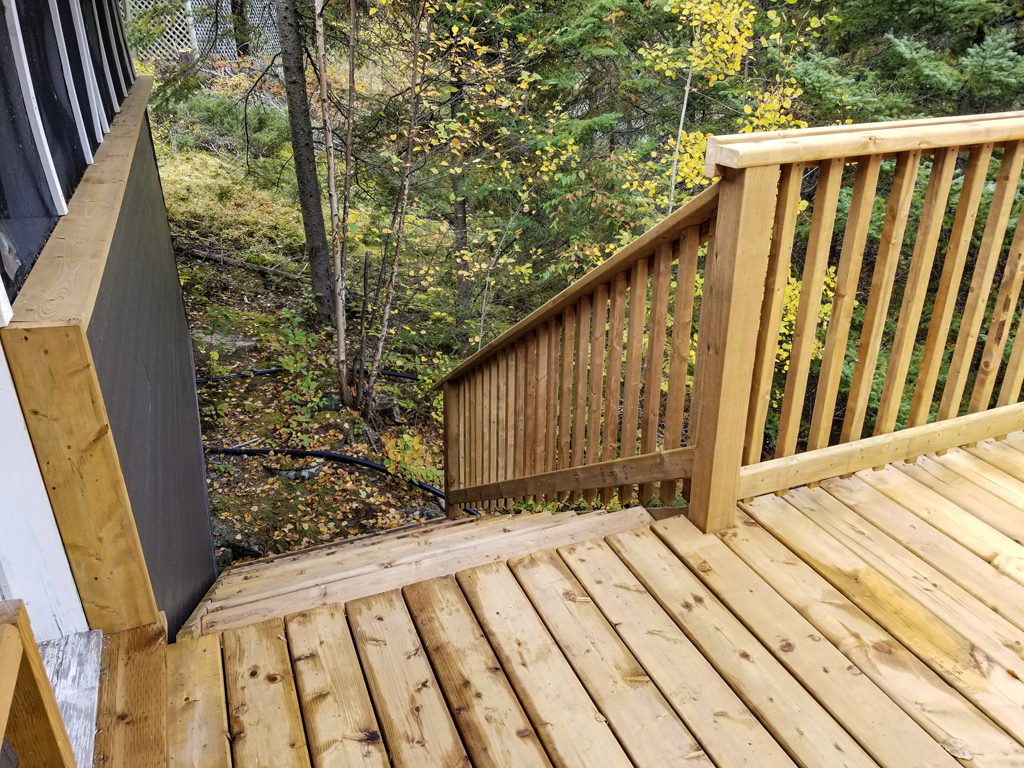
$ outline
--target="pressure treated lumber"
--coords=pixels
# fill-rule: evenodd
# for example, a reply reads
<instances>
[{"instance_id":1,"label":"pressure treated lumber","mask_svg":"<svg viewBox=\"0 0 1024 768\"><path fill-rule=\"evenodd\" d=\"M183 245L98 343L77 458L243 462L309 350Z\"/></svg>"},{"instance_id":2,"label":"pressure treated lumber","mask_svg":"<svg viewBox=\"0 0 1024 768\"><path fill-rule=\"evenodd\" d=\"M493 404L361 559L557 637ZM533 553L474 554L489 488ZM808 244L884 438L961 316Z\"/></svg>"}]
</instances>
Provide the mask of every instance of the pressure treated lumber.
<instances>
[{"instance_id":1,"label":"pressure treated lumber","mask_svg":"<svg viewBox=\"0 0 1024 768\"><path fill-rule=\"evenodd\" d=\"M716 765L741 766L792 766L791 760L723 679L603 540L596 539L558 549L559 554L608 621Z\"/></svg>"},{"instance_id":2,"label":"pressure treated lumber","mask_svg":"<svg viewBox=\"0 0 1024 768\"><path fill-rule=\"evenodd\" d=\"M299 704L305 725L309 751L314 768L354 767L373 768L386 768L389 764L373 707L359 664L359 660L342 605L336 603L289 615L285 620L289 652L293 668Z\"/></svg>"},{"instance_id":3,"label":"pressure treated lumber","mask_svg":"<svg viewBox=\"0 0 1024 768\"><path fill-rule=\"evenodd\" d=\"M61 536L89 625L108 634L157 622L157 608L149 576L84 327L77 323L61 323L29 328L13 324L0 331L4 347Z\"/></svg>"},{"instance_id":4,"label":"pressure treated lumber","mask_svg":"<svg viewBox=\"0 0 1024 768\"><path fill-rule=\"evenodd\" d=\"M626 647L590 597L554 551L547 550L511 560L508 565L562 652L600 710L636 768L655 768L664 764L714 767L701 748L676 715L656 685Z\"/></svg>"},{"instance_id":5,"label":"pressure treated lumber","mask_svg":"<svg viewBox=\"0 0 1024 768\"><path fill-rule=\"evenodd\" d=\"M667 479L691 477L695 447L688 446L635 457L631 455L601 463L570 467L524 478L459 489L452 494L453 503L463 503L480 499L503 498L515 498L624 484L630 487L634 484Z\"/></svg>"},{"instance_id":6,"label":"pressure treated lumber","mask_svg":"<svg viewBox=\"0 0 1024 768\"><path fill-rule=\"evenodd\" d=\"M576 304L581 297L592 293L598 285L609 282L617 274L629 271L636 261L649 258L660 245L678 238L680 233L688 227L704 223L712 216L718 205L719 185L713 184L664 219L558 295L456 367L434 386L439 387L446 381L458 378L500 349L508 346L537 326Z\"/></svg>"},{"instance_id":7,"label":"pressure treated lumber","mask_svg":"<svg viewBox=\"0 0 1024 768\"><path fill-rule=\"evenodd\" d=\"M951 470L929 456L920 456L913 462L895 462L893 466L919 483L942 495L961 508L1018 543L1024 545L1024 512Z\"/></svg>"},{"instance_id":8,"label":"pressure treated lumber","mask_svg":"<svg viewBox=\"0 0 1024 768\"><path fill-rule=\"evenodd\" d=\"M0 733L5 733L21 665L23 646L20 635L16 626L9 624L0 625L0 670L4 670L0 676Z\"/></svg>"},{"instance_id":9,"label":"pressure treated lumber","mask_svg":"<svg viewBox=\"0 0 1024 768\"><path fill-rule=\"evenodd\" d=\"M1005 442L987 439L965 447L965 451L997 468L1017 481L1024 483L1024 454L1016 450L1009 444ZM1012 488L1016 484L1007 484Z\"/></svg>"},{"instance_id":10,"label":"pressure treated lumber","mask_svg":"<svg viewBox=\"0 0 1024 768\"><path fill-rule=\"evenodd\" d=\"M231 768L232 764L220 636L213 635L174 643L167 650L168 764L170 768Z\"/></svg>"},{"instance_id":11,"label":"pressure treated lumber","mask_svg":"<svg viewBox=\"0 0 1024 768\"><path fill-rule=\"evenodd\" d=\"M509 569L503 562L457 573L458 582L533 726L555 768L597 765L613 768L630 768L631 764L616 739L603 716L562 654Z\"/></svg>"},{"instance_id":12,"label":"pressure treated lumber","mask_svg":"<svg viewBox=\"0 0 1024 768\"><path fill-rule=\"evenodd\" d=\"M777 458L793 454L796 450L802 418L810 368L821 310L821 301L825 282L844 167L842 158L823 162L819 167L819 176L813 206L813 214L804 261L798 308L789 353L789 364L779 418L779 425L775 454Z\"/></svg>"},{"instance_id":13,"label":"pressure treated lumber","mask_svg":"<svg viewBox=\"0 0 1024 768\"><path fill-rule=\"evenodd\" d=\"M623 410L620 443L620 459L630 459L636 455L643 342L647 319L648 259L642 259L633 264L630 275L628 324L626 347L626 357L623 387ZM619 504L630 504L633 496L633 484L621 484L618 489Z\"/></svg>"},{"instance_id":14,"label":"pressure treated lumber","mask_svg":"<svg viewBox=\"0 0 1024 768\"><path fill-rule=\"evenodd\" d=\"M744 700L777 740L803 767L876 765L857 744L785 670L725 606L697 580L666 546L650 530L639 529L608 538L609 544L666 611Z\"/></svg>"},{"instance_id":15,"label":"pressure treated lumber","mask_svg":"<svg viewBox=\"0 0 1024 768\"><path fill-rule=\"evenodd\" d=\"M662 383L667 327L667 314L671 276L671 267L674 256L673 244L666 244L659 247L652 262L650 313L647 356L644 379L644 405L642 419L640 454L650 454L657 451L659 438L658 430L661 419L661 403ZM637 488L640 504L647 504L653 496L654 483L643 483Z\"/></svg>"},{"instance_id":16,"label":"pressure treated lumber","mask_svg":"<svg viewBox=\"0 0 1024 768\"><path fill-rule=\"evenodd\" d=\"M585 463L589 465L599 463L602 457L601 425L602 421L602 400L601 395L604 382L606 366L606 330L608 323L609 299L609 286L603 285L598 287L593 299L590 327L590 340L589 375L587 399L588 403L586 425ZM597 488L584 491L583 497L588 504L593 504L597 495ZM536 472L543 472L543 468L537 468Z\"/></svg>"},{"instance_id":17,"label":"pressure treated lumber","mask_svg":"<svg viewBox=\"0 0 1024 768\"><path fill-rule=\"evenodd\" d=\"M469 766L468 759L400 592L394 590L347 603L346 608L352 633L371 695L376 703L382 731L393 765L408 768L419 766L425 768Z\"/></svg>"},{"instance_id":18,"label":"pressure treated lumber","mask_svg":"<svg viewBox=\"0 0 1024 768\"><path fill-rule=\"evenodd\" d=\"M888 768L954 768L956 762L856 666L848 662L838 649L816 636L816 630L718 538L701 534L686 518L677 517L654 524L651 528L687 565L694 574L760 639L762 643L814 696L879 765Z\"/></svg>"},{"instance_id":19,"label":"pressure treated lumber","mask_svg":"<svg viewBox=\"0 0 1024 768\"><path fill-rule=\"evenodd\" d=\"M941 455L936 454L934 458L943 465L1024 512L1024 482L1004 472L999 468L963 449L955 448Z\"/></svg>"},{"instance_id":20,"label":"pressure treated lumber","mask_svg":"<svg viewBox=\"0 0 1024 768\"><path fill-rule=\"evenodd\" d=\"M282 616L299 609L359 598L463 570L539 550L566 545L598 536L607 535L650 523L651 517L642 507L623 510L594 512L578 516L571 513L561 516L549 527L522 530L515 534L497 535L485 542L477 542L450 552L440 551L429 557L413 553L403 558L401 563L381 563L355 576L334 580L324 579L310 586L273 597L209 613L202 618L203 633L218 631L274 616Z\"/></svg>"},{"instance_id":21,"label":"pressure treated lumber","mask_svg":"<svg viewBox=\"0 0 1024 768\"><path fill-rule=\"evenodd\" d=\"M507 766L551 766L544 751L473 613L452 575L404 587L403 595L473 765L477 768L503 768Z\"/></svg>"},{"instance_id":22,"label":"pressure treated lumber","mask_svg":"<svg viewBox=\"0 0 1024 768\"><path fill-rule=\"evenodd\" d=\"M75 757L64 724L31 629L24 603L19 600L0 601L0 626L14 627L17 632L21 648L20 661L17 671L5 669L4 675L15 674L16 681L4 735L12 744L23 768L75 768Z\"/></svg>"},{"instance_id":23,"label":"pressure treated lumber","mask_svg":"<svg viewBox=\"0 0 1024 768\"><path fill-rule=\"evenodd\" d=\"M223 660L234 768L263 768L272 765L276 768L310 768L310 762L285 635L284 624L279 618L228 630L222 634Z\"/></svg>"},{"instance_id":24,"label":"pressure treated lumber","mask_svg":"<svg viewBox=\"0 0 1024 768\"><path fill-rule=\"evenodd\" d=\"M764 286L779 169L776 165L727 173L722 181L714 248L708 250L697 345L698 364L695 391L698 402L693 443L704 448L695 453L690 501L691 517L701 530L709 532L732 526L745 432L745 418L736 406L749 400L761 296Z\"/></svg>"},{"instance_id":25,"label":"pressure treated lumber","mask_svg":"<svg viewBox=\"0 0 1024 768\"><path fill-rule=\"evenodd\" d=\"M986 439L995 434L1005 434L1024 429L1024 404L1015 404L978 413L828 447L812 452L763 462L741 468L737 498L745 499L800 485L889 463Z\"/></svg>"},{"instance_id":26,"label":"pressure treated lumber","mask_svg":"<svg viewBox=\"0 0 1024 768\"><path fill-rule=\"evenodd\" d=\"M945 355L947 338L961 283L963 273L976 222L981 196L984 189L993 147L992 142L974 146L970 152L951 233L943 263L943 268L931 312L927 337L908 418L907 426L917 426L927 422L931 408L938 376ZM1012 401L998 403L1005 406Z\"/></svg>"},{"instance_id":27,"label":"pressure treated lumber","mask_svg":"<svg viewBox=\"0 0 1024 768\"><path fill-rule=\"evenodd\" d=\"M799 210L804 170L803 163L782 165L771 243L769 253L765 289L762 301L745 435L743 464L753 464L761 459L765 424L769 406L774 375L785 295L789 280L796 221Z\"/></svg>"},{"instance_id":28,"label":"pressure treated lumber","mask_svg":"<svg viewBox=\"0 0 1024 768\"><path fill-rule=\"evenodd\" d=\"M959 545L1010 579L1020 584L1024 581L1024 547L939 494L922 485L893 467L887 467L879 471L869 470L858 473L854 476L930 525L921 529L914 525L915 530L924 530L927 534L930 527L942 532L951 542ZM866 494L854 482L836 479L827 481L837 487L853 488L872 499L864 506L872 508L870 515L886 521L885 513L875 503L881 503L899 519L909 520L901 511L882 501L876 494ZM1024 588L1010 590L1016 594L1015 602L1021 606L1020 621L1024 623ZM961 556L956 560L976 565L972 558ZM962 568L946 574L956 581L956 573L963 573ZM980 572L988 574L988 569L980 568Z\"/></svg>"},{"instance_id":29,"label":"pressure treated lumber","mask_svg":"<svg viewBox=\"0 0 1024 768\"><path fill-rule=\"evenodd\" d=\"M909 369L915 346L921 315L925 302L937 247L943 226L950 188L958 157L958 147L950 147L935 153L923 206L909 272L906 279L896 332L890 354L874 429L875 435L891 432L895 429Z\"/></svg>"},{"instance_id":30,"label":"pressure treated lumber","mask_svg":"<svg viewBox=\"0 0 1024 768\"><path fill-rule=\"evenodd\" d=\"M168 751L167 660L166 627L162 621L150 625L105 636L103 641L94 764L108 768L161 768L166 765Z\"/></svg>"},{"instance_id":31,"label":"pressure treated lumber","mask_svg":"<svg viewBox=\"0 0 1024 768\"><path fill-rule=\"evenodd\" d=\"M950 624L940 619L917 599L851 550L849 538L837 539L832 534L832 530L815 524L828 507L816 507L813 514L801 513L784 497L765 496L741 506L758 522L821 574L834 586L1011 735L1021 729L1022 711L1019 705L1006 696L1008 686L1016 682L1003 670L998 674L989 674L993 662L986 653L980 666L976 659L977 647ZM815 489L817 494L830 498L823 490Z\"/></svg>"},{"instance_id":32,"label":"pressure treated lumber","mask_svg":"<svg viewBox=\"0 0 1024 768\"><path fill-rule=\"evenodd\" d=\"M819 524L893 583L904 590L941 620L951 626L991 658L989 662L1013 668L1024 656L1024 632L1000 613L1000 596L1019 591L1017 583L987 569L991 588L971 586L981 597L977 597L918 554L921 538L928 533L928 526L910 519L910 536L899 528L903 511L869 487L860 484L858 478L851 478L856 497L840 502L829 493L839 494L838 486L830 481L830 493L824 488L795 490L792 502L820 517ZM964 548L954 544L943 553L951 560L957 553L965 571L975 562ZM1003 681L995 675L995 683L1011 698L1019 698L1022 692L1014 680ZM880 513L870 520L868 507L884 508L895 522L889 523ZM967 583L969 577L963 575L960 579ZM1012 616L1015 608L1005 611ZM923 531L917 538L912 534Z\"/></svg>"},{"instance_id":33,"label":"pressure treated lumber","mask_svg":"<svg viewBox=\"0 0 1024 768\"><path fill-rule=\"evenodd\" d=\"M859 125L822 128L803 136L803 131L791 130L768 139L730 138L723 142L714 137L709 138L706 156L706 173L710 176L721 175L723 168L746 168L776 163L821 161L830 158L919 151L989 142L1002 142L1024 138L1024 120L1015 112L976 118L961 117L948 121L908 121L904 123Z\"/></svg>"},{"instance_id":34,"label":"pressure treated lumber","mask_svg":"<svg viewBox=\"0 0 1024 768\"><path fill-rule=\"evenodd\" d=\"M859 441L862 435L892 292L898 266L921 158L921 151L907 151L898 156L886 210L885 218L876 256L858 349L854 374L849 393L846 413L842 425L841 442Z\"/></svg>"},{"instance_id":35,"label":"pressure treated lumber","mask_svg":"<svg viewBox=\"0 0 1024 768\"><path fill-rule=\"evenodd\" d=\"M852 662L925 730L950 754L962 760L965 767L1008 768L1024 760L1024 749L959 694L938 675L827 581L741 510L736 528L720 532L719 538L735 552Z\"/></svg>"},{"instance_id":36,"label":"pressure treated lumber","mask_svg":"<svg viewBox=\"0 0 1024 768\"><path fill-rule=\"evenodd\" d=\"M613 278L610 291L607 367L604 396L605 410L602 439L602 461L614 461L618 455L618 438L620 422L620 400L622 380L623 352L623 338L625 331L625 312L627 281L626 275L620 273ZM601 492L601 501L605 506L610 502L615 490L613 486L605 486ZM548 470L554 469L554 465L549 463ZM553 425L555 419L549 419Z\"/></svg>"}]
</instances>

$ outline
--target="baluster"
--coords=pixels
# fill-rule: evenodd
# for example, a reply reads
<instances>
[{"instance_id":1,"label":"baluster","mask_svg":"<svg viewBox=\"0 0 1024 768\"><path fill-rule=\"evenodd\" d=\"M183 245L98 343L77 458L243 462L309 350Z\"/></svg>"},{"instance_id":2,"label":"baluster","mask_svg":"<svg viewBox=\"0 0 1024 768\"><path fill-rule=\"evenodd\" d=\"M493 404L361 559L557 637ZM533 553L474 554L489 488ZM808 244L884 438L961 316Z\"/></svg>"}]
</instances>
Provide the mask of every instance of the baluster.
<instances>
[{"instance_id":1,"label":"baluster","mask_svg":"<svg viewBox=\"0 0 1024 768\"><path fill-rule=\"evenodd\" d=\"M535 409L537 413L536 422L534 463L531 469L531 474L539 474L545 472L547 441L547 423L546 416L549 399L549 344L548 340L549 328L548 324L543 324L538 327L537 334L536 393L536 400ZM543 501L542 497L538 497L536 501Z\"/></svg>"},{"instance_id":2,"label":"baluster","mask_svg":"<svg viewBox=\"0 0 1024 768\"><path fill-rule=\"evenodd\" d=\"M559 395L558 449L557 461L559 470L570 467L570 459L573 368L575 340L576 312L575 306L569 306L563 312L562 331L560 390ZM558 492L559 501L566 499L566 492Z\"/></svg>"},{"instance_id":3,"label":"baluster","mask_svg":"<svg viewBox=\"0 0 1024 768\"><path fill-rule=\"evenodd\" d=\"M557 467L557 436L559 384L559 359L561 324L560 318L554 317L548 322L548 355L547 359L548 375L548 389L546 403L546 437L545 460L542 472L554 471ZM555 494L549 492L544 499L548 504L553 503L557 498Z\"/></svg>"},{"instance_id":4,"label":"baluster","mask_svg":"<svg viewBox=\"0 0 1024 768\"><path fill-rule=\"evenodd\" d=\"M694 433L695 448L689 519L704 532L713 532L733 526L743 451L746 417L743 405L749 402L762 291L764 287L780 169L778 165L735 170L727 168L720 190L716 235L714 243L709 242L698 335L696 396L700 397Z\"/></svg>"},{"instance_id":5,"label":"baluster","mask_svg":"<svg viewBox=\"0 0 1024 768\"><path fill-rule=\"evenodd\" d=\"M908 372L916 341L922 309L927 295L929 281L946 210L950 186L958 155L958 147L936 151L925 198L910 268L905 287L899 318L874 429L875 436L894 431L904 391Z\"/></svg>"},{"instance_id":6,"label":"baluster","mask_svg":"<svg viewBox=\"0 0 1024 768\"><path fill-rule=\"evenodd\" d=\"M461 381L450 382L444 383L443 392L444 426L445 488L446 497L450 498L451 491L459 489L461 424L459 418L460 406L458 401ZM461 512L461 506L446 504L446 516L451 517L458 516Z\"/></svg>"},{"instance_id":7,"label":"baluster","mask_svg":"<svg viewBox=\"0 0 1024 768\"><path fill-rule=\"evenodd\" d=\"M781 409L775 456L779 458L793 454L796 450L821 306L821 300L825 281L844 166L843 158L823 161L819 167L819 178L814 201L812 221L804 264L799 303L790 352L784 397Z\"/></svg>"},{"instance_id":8,"label":"baluster","mask_svg":"<svg viewBox=\"0 0 1024 768\"><path fill-rule=\"evenodd\" d=\"M761 310L745 436L744 464L758 463L761 459L765 425L770 402L785 295L789 277L796 222L799 209L804 163L793 163L782 166L778 194L777 212L774 223L767 270L767 278ZM691 404L696 399L691 395Z\"/></svg>"},{"instance_id":9,"label":"baluster","mask_svg":"<svg viewBox=\"0 0 1024 768\"><path fill-rule=\"evenodd\" d=\"M585 435L587 412L587 390L589 366L588 353L592 307L592 297L588 295L580 298L577 309L576 348L576 361L574 381L571 450L571 466L581 466L584 462ZM570 502L576 502L583 496L579 490L573 490L570 495Z\"/></svg>"},{"instance_id":10,"label":"baluster","mask_svg":"<svg viewBox=\"0 0 1024 768\"><path fill-rule=\"evenodd\" d=\"M955 307L974 230L980 201L985 184L994 144L988 143L975 147L971 150L952 230L943 264L943 269L931 314L925 347L913 397L907 426L912 427L927 423L941 366L943 361L950 324Z\"/></svg>"},{"instance_id":11,"label":"baluster","mask_svg":"<svg viewBox=\"0 0 1024 768\"><path fill-rule=\"evenodd\" d=\"M507 365L507 349L501 349L496 356L496 369L497 385L496 390L497 402L496 406L497 414L496 443L496 477L500 482L508 479L507 441L505 436L508 429L508 388ZM508 499L499 500L499 506L507 506Z\"/></svg>"},{"instance_id":12,"label":"baluster","mask_svg":"<svg viewBox=\"0 0 1024 768\"><path fill-rule=\"evenodd\" d=\"M841 442L847 442L861 438L896 271L898 264L921 155L920 151L902 152L898 158L872 278L869 299L862 328L855 369L841 434Z\"/></svg>"},{"instance_id":13,"label":"baluster","mask_svg":"<svg viewBox=\"0 0 1024 768\"><path fill-rule=\"evenodd\" d=\"M627 283L627 275L620 271L612 280L610 293L609 334L605 388L605 408L602 443L603 447L603 460L607 461L617 458L620 409L620 396L622 381L623 334L625 329L625 302ZM610 486L602 489L601 496L603 506L607 506L611 501L615 488Z\"/></svg>"},{"instance_id":14,"label":"baluster","mask_svg":"<svg viewBox=\"0 0 1024 768\"><path fill-rule=\"evenodd\" d=\"M606 343L605 339L607 323L609 296L609 286L605 284L598 287L595 292L592 308L590 327L590 346L587 429L586 438L586 464L592 464L600 462L602 405L601 392L604 379ZM589 504L594 504L598 491L597 487L584 491L583 498Z\"/></svg>"},{"instance_id":15,"label":"baluster","mask_svg":"<svg viewBox=\"0 0 1024 768\"><path fill-rule=\"evenodd\" d=\"M664 450L680 448L689 373L689 362L698 255L700 240L700 227L694 226L686 229L676 245L676 257L678 262L672 336L670 352L669 377L666 408ZM659 490L659 497L663 504L671 504L676 496L677 480L662 480Z\"/></svg>"},{"instance_id":16,"label":"baluster","mask_svg":"<svg viewBox=\"0 0 1024 768\"><path fill-rule=\"evenodd\" d=\"M807 443L807 450L814 450L828 446L833 425L837 398L846 354L852 317L872 213L882 157L874 155L859 159L844 237L832 306Z\"/></svg>"},{"instance_id":17,"label":"baluster","mask_svg":"<svg viewBox=\"0 0 1024 768\"><path fill-rule=\"evenodd\" d=\"M480 367L481 433L482 454L481 483L488 483L492 481L490 469L491 465L491 432L489 428L491 411L490 386L490 361L484 361ZM484 499L480 503L482 508L487 509L491 507L490 500Z\"/></svg>"},{"instance_id":18,"label":"baluster","mask_svg":"<svg viewBox=\"0 0 1024 768\"><path fill-rule=\"evenodd\" d=\"M523 477L535 474L537 421L537 363L538 341L536 332L532 331L526 334L524 377L525 392L524 403L525 413L523 463Z\"/></svg>"},{"instance_id":19,"label":"baluster","mask_svg":"<svg viewBox=\"0 0 1024 768\"><path fill-rule=\"evenodd\" d=\"M1003 380L997 402L997 407L1014 404L1018 402L1024 378L1024 340L1020 335L1021 330L1019 322L1012 346L1012 351Z\"/></svg>"},{"instance_id":20,"label":"baluster","mask_svg":"<svg viewBox=\"0 0 1024 768\"><path fill-rule=\"evenodd\" d=\"M969 413L974 413L989 408L996 377L1003 358L1003 353L1016 309L1024 275L1024 224L1019 217L1001 282L992 318L989 322L986 342L976 378L969 407Z\"/></svg>"},{"instance_id":21,"label":"baluster","mask_svg":"<svg viewBox=\"0 0 1024 768\"><path fill-rule=\"evenodd\" d=\"M516 408L517 416L515 426L515 445L514 470L516 478L524 477L526 473L525 468L526 446L525 440L526 434L526 399L527 395L526 382L527 363L526 358L526 342L524 338L520 338L516 343Z\"/></svg>"},{"instance_id":22,"label":"baluster","mask_svg":"<svg viewBox=\"0 0 1024 768\"><path fill-rule=\"evenodd\" d=\"M944 420L958 415L971 363L976 347L978 334L982 323L1013 203L1024 160L1024 143L1014 140L1006 145L981 245L978 252L974 273L964 309L955 348L951 359L937 420Z\"/></svg>"},{"instance_id":23,"label":"baluster","mask_svg":"<svg viewBox=\"0 0 1024 768\"><path fill-rule=\"evenodd\" d=\"M673 243L666 243L659 246L654 258L652 274L652 292L647 361L644 386L644 404L641 437L641 454L655 453L658 448L658 429L661 407L661 392L667 324L667 312L673 254ZM654 483L644 483L639 486L638 494L641 505L649 503L654 493Z\"/></svg>"},{"instance_id":24,"label":"baluster","mask_svg":"<svg viewBox=\"0 0 1024 768\"><path fill-rule=\"evenodd\" d=\"M510 346L507 349L505 378L506 382L506 429L503 437L505 444L506 480L514 478L515 442L517 403L520 396L516 389L515 364L515 354L514 347ZM511 497L505 499L506 507L511 508L515 500Z\"/></svg>"},{"instance_id":25,"label":"baluster","mask_svg":"<svg viewBox=\"0 0 1024 768\"><path fill-rule=\"evenodd\" d=\"M648 274L648 259L640 259L632 266L630 283L628 327L626 346L626 369L624 381L620 458L636 456L636 443L643 341L646 322ZM632 501L633 489L632 485L624 485L619 488L619 501L621 506L626 507Z\"/></svg>"}]
</instances>

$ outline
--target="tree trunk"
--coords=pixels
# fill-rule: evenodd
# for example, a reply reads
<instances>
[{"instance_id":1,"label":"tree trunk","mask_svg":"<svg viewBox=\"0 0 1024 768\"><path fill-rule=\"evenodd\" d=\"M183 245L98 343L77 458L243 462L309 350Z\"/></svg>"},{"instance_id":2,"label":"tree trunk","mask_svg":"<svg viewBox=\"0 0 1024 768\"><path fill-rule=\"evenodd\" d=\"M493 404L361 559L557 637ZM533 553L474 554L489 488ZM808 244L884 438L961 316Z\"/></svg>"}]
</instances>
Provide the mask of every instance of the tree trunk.
<instances>
[{"instance_id":1,"label":"tree trunk","mask_svg":"<svg viewBox=\"0 0 1024 768\"><path fill-rule=\"evenodd\" d=\"M349 245L349 224L351 208L351 193L353 170L353 137L355 113L355 57L357 14L356 0L350 0L349 13L348 87L346 109L345 172L343 195L343 211L341 223L341 238L339 291L337 299L344 307L346 303L345 299ZM343 382L343 400L346 406L351 406L351 401L346 384L348 373L347 358L343 361L339 356L339 374Z\"/></svg>"},{"instance_id":2,"label":"tree trunk","mask_svg":"<svg viewBox=\"0 0 1024 768\"><path fill-rule=\"evenodd\" d=\"M316 311L315 323L322 326L333 322L334 308L330 256L321 201L321 193L317 171L310 112L305 80L304 51L295 0L276 0L278 24L294 162L308 258L310 263Z\"/></svg>"}]
</instances>

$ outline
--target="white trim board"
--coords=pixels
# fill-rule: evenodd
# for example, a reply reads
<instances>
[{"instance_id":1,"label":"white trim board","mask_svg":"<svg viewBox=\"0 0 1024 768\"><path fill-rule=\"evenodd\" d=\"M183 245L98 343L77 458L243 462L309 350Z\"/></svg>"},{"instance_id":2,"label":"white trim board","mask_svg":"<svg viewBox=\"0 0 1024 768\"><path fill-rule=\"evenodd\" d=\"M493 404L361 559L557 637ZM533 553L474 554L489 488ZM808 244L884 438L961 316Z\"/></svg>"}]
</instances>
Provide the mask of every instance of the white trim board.
<instances>
[{"instance_id":1,"label":"white trim board","mask_svg":"<svg viewBox=\"0 0 1024 768\"><path fill-rule=\"evenodd\" d=\"M53 29L56 39L66 86L80 142L88 165L93 162L93 156L80 106L68 56L66 42L60 17L60 12L56 0L49 0L49 6Z\"/></svg>"},{"instance_id":2,"label":"white trim board","mask_svg":"<svg viewBox=\"0 0 1024 768\"><path fill-rule=\"evenodd\" d=\"M25 602L36 639L40 641L84 631L89 628L41 475L6 359L0 349L0 532L0 569L4 576L6 597L20 599Z\"/></svg>"},{"instance_id":3,"label":"white trim board","mask_svg":"<svg viewBox=\"0 0 1024 768\"><path fill-rule=\"evenodd\" d=\"M101 143L109 127L99 91L99 84L94 70L82 13L80 0L72 0L70 6L81 60L84 68L90 105L92 113L96 142Z\"/></svg>"},{"instance_id":4,"label":"white trim board","mask_svg":"<svg viewBox=\"0 0 1024 768\"><path fill-rule=\"evenodd\" d=\"M67 205L61 189L44 130L35 95L32 78L25 51L17 8L16 0L2 0L14 58L28 118L36 144L38 153L58 217L67 214Z\"/></svg>"}]
</instances>

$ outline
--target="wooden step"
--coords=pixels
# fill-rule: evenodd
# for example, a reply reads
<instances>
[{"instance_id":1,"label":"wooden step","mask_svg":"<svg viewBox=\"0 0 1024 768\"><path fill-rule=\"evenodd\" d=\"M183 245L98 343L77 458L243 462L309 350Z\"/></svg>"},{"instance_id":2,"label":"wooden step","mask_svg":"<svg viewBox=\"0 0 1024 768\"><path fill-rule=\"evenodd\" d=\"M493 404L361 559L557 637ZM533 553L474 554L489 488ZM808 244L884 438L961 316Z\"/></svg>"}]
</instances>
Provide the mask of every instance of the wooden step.
<instances>
[{"instance_id":1,"label":"wooden step","mask_svg":"<svg viewBox=\"0 0 1024 768\"><path fill-rule=\"evenodd\" d=\"M167 660L166 624L159 622L103 637L94 765L106 768L165 768L167 761Z\"/></svg>"},{"instance_id":2,"label":"wooden step","mask_svg":"<svg viewBox=\"0 0 1024 768\"><path fill-rule=\"evenodd\" d=\"M99 629L60 637L39 643L40 654L68 735L78 768L92 768L95 744L102 647L102 633Z\"/></svg>"},{"instance_id":3,"label":"wooden step","mask_svg":"<svg viewBox=\"0 0 1024 768\"><path fill-rule=\"evenodd\" d=\"M206 634L286 615L321 605L352 600L403 587L410 584L544 549L556 547L613 534L652 522L650 515L641 507L623 510L594 512L578 516L571 513L560 513L513 528L514 519L507 524L475 529L464 536L447 538L422 547L392 552L388 559L362 561L348 570L339 562L334 570L288 577L274 582L270 590L245 594L239 593L220 603L214 602L201 620L202 633Z\"/></svg>"},{"instance_id":4,"label":"wooden step","mask_svg":"<svg viewBox=\"0 0 1024 768\"><path fill-rule=\"evenodd\" d=\"M167 700L168 762L169 768L232 768L224 677L219 634L177 642L167 648Z\"/></svg>"},{"instance_id":5,"label":"wooden step","mask_svg":"<svg viewBox=\"0 0 1024 768\"><path fill-rule=\"evenodd\" d=\"M442 539L476 534L482 530L493 533L495 526L510 529L533 525L542 520L553 516L548 511L534 514L465 516L409 526L384 533L366 535L300 551L247 562L227 568L215 582L177 634L178 640L201 636L201 618L224 597L255 588L265 581L286 579L291 575L301 576L308 573L337 571L340 561L346 565L358 561L375 560L381 562L387 560L389 553L434 545Z\"/></svg>"}]
</instances>

